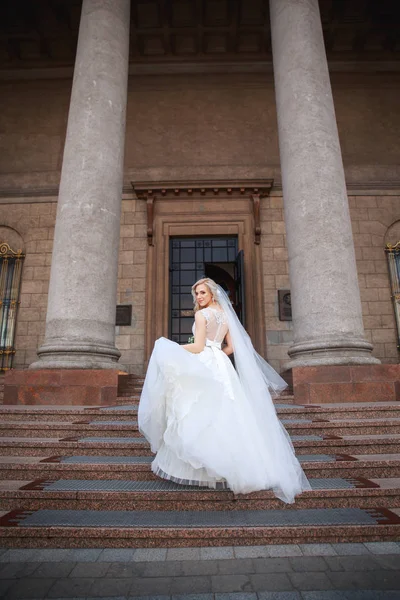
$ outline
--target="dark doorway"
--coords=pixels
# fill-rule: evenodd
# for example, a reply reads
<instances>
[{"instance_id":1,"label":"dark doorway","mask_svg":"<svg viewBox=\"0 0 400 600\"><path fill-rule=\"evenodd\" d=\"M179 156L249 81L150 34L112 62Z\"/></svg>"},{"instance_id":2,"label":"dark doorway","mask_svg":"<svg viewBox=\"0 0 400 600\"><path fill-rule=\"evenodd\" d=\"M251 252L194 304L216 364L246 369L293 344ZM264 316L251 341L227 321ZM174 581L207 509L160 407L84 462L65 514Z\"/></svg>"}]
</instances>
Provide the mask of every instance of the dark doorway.
<instances>
[{"instance_id":1,"label":"dark doorway","mask_svg":"<svg viewBox=\"0 0 400 600\"><path fill-rule=\"evenodd\" d=\"M193 302L191 292L191 286L199 279L203 277L209 277L213 279L227 292L236 311L243 324L245 315L244 298L243 251L238 254L238 241L236 236L219 237L170 238L170 321L169 334L172 340L181 343L186 343L192 334L193 314Z\"/></svg>"}]
</instances>

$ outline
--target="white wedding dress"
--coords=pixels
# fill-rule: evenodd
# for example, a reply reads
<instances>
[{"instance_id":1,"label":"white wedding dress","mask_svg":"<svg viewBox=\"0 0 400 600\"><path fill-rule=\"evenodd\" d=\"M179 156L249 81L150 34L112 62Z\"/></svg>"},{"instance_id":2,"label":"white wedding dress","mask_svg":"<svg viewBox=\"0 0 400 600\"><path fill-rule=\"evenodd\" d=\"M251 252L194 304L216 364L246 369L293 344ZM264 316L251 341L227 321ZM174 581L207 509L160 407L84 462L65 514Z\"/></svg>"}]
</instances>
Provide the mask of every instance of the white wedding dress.
<instances>
[{"instance_id":1,"label":"white wedding dress","mask_svg":"<svg viewBox=\"0 0 400 600\"><path fill-rule=\"evenodd\" d=\"M221 345L228 331L228 318L222 310L205 308L201 311L206 321L206 345L203 351L197 354L190 353L178 344L163 337L157 340L150 360L139 407L139 429L146 437L156 455L151 470L160 477L184 484L205 486L214 488L227 487L237 494L270 489L285 502L293 502L296 495L311 488L296 457L289 437L277 417L271 397L267 389L262 390L266 398L262 415L257 414L252 402L229 358L221 349Z\"/></svg>"}]
</instances>

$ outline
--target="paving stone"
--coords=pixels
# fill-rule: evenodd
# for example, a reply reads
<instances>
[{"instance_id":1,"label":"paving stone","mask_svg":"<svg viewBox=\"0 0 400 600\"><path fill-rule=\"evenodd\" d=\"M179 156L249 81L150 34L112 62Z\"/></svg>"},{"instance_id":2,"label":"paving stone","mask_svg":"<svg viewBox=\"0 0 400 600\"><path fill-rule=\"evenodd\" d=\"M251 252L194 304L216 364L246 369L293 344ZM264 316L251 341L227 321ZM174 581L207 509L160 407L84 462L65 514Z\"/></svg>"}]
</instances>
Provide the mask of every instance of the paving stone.
<instances>
[{"instance_id":1,"label":"paving stone","mask_svg":"<svg viewBox=\"0 0 400 600\"><path fill-rule=\"evenodd\" d=\"M40 565L40 563L29 562L29 563L18 562L12 563L5 563L1 565L0 572L0 579L7 579L27 577L31 576Z\"/></svg>"},{"instance_id":2,"label":"paving stone","mask_svg":"<svg viewBox=\"0 0 400 600\"><path fill-rule=\"evenodd\" d=\"M129 563L115 562L117 563L111 563L109 568L107 572L107 578L129 578L138 577L142 576L147 564L148 563L137 563L133 562Z\"/></svg>"},{"instance_id":3,"label":"paving stone","mask_svg":"<svg viewBox=\"0 0 400 600\"><path fill-rule=\"evenodd\" d=\"M396 542L366 542L365 545L369 551L373 554L400 554L400 548Z\"/></svg>"},{"instance_id":4,"label":"paving stone","mask_svg":"<svg viewBox=\"0 0 400 600\"><path fill-rule=\"evenodd\" d=\"M289 573L288 576L294 588L298 589L300 591L310 591L329 590L335 587L334 586L330 579L327 577L326 573L320 572L306 573L308 572L299 572L295 573Z\"/></svg>"},{"instance_id":5,"label":"paving stone","mask_svg":"<svg viewBox=\"0 0 400 600\"><path fill-rule=\"evenodd\" d=\"M239 575L221 575L211 576L212 587L211 591L215 593L232 592L248 591L252 591L249 576L243 575L237 574Z\"/></svg>"},{"instance_id":6,"label":"paving stone","mask_svg":"<svg viewBox=\"0 0 400 600\"><path fill-rule=\"evenodd\" d=\"M338 554L332 544L319 544L299 544L304 556L335 556Z\"/></svg>"},{"instance_id":7,"label":"paving stone","mask_svg":"<svg viewBox=\"0 0 400 600\"><path fill-rule=\"evenodd\" d=\"M77 548L79 549L70 549L66 560L78 562L95 562L99 557L103 551L100 549L87 549L81 548L83 549Z\"/></svg>"},{"instance_id":8,"label":"paving stone","mask_svg":"<svg viewBox=\"0 0 400 600\"><path fill-rule=\"evenodd\" d=\"M301 596L302 600L347 600L346 596L342 592L335 590L330 590L328 591L306 591L302 592Z\"/></svg>"},{"instance_id":9,"label":"paving stone","mask_svg":"<svg viewBox=\"0 0 400 600\"><path fill-rule=\"evenodd\" d=\"M336 552L338 556L357 555L366 555L370 554L368 548L362 543L337 543L332 545Z\"/></svg>"},{"instance_id":10,"label":"paving stone","mask_svg":"<svg viewBox=\"0 0 400 600\"><path fill-rule=\"evenodd\" d=\"M299 592L295 591L285 591L283 592L259 592L257 595L259 600L302 600Z\"/></svg>"},{"instance_id":11,"label":"paving stone","mask_svg":"<svg viewBox=\"0 0 400 600\"><path fill-rule=\"evenodd\" d=\"M90 577L97 578L105 576L110 567L110 563L96 562L94 563L87 563L77 564L69 574L69 576L73 578Z\"/></svg>"},{"instance_id":12,"label":"paving stone","mask_svg":"<svg viewBox=\"0 0 400 600\"><path fill-rule=\"evenodd\" d=\"M4 598L5 597L7 592L15 582L15 579L1 579L0 582L0 598Z\"/></svg>"},{"instance_id":13,"label":"paving stone","mask_svg":"<svg viewBox=\"0 0 400 600\"><path fill-rule=\"evenodd\" d=\"M216 565L218 570L218 574L224 575L235 574L248 574L256 572L252 559L248 558L246 559L231 559L221 560L213 562L209 561L204 561L203 564L208 564L209 562Z\"/></svg>"},{"instance_id":14,"label":"paving stone","mask_svg":"<svg viewBox=\"0 0 400 600\"><path fill-rule=\"evenodd\" d=\"M212 561L206 560L204 561L183 561L180 563L182 568L183 573L182 574L186 576L193 575L193 576L202 575L215 575L222 572L219 566L220 564L224 564L225 562L229 563L232 561L223 561L225 560L217 561Z\"/></svg>"},{"instance_id":15,"label":"paving stone","mask_svg":"<svg viewBox=\"0 0 400 600\"><path fill-rule=\"evenodd\" d=\"M122 596L126 596L129 594L132 583L129 579L124 578L118 579L106 579L102 578L96 580L93 584L88 595L101 598L107 596L111 597L116 595Z\"/></svg>"},{"instance_id":16,"label":"paving stone","mask_svg":"<svg viewBox=\"0 0 400 600\"><path fill-rule=\"evenodd\" d=\"M25 578L17 581L13 581L13 585L8 590L6 594L7 600L22 600L26 598L44 598L54 584L55 580L51 579L37 578L38 579ZM58 594L58 596L62 596L62 594Z\"/></svg>"},{"instance_id":17,"label":"paving stone","mask_svg":"<svg viewBox=\"0 0 400 600\"><path fill-rule=\"evenodd\" d=\"M254 591L290 591L294 589L286 573L271 573L265 574L254 574L250 575L250 580Z\"/></svg>"},{"instance_id":18,"label":"paving stone","mask_svg":"<svg viewBox=\"0 0 400 600\"><path fill-rule=\"evenodd\" d=\"M344 571L344 569L341 560L344 557L335 556L337 557L332 557L326 556L328 557L324 557L324 559L327 564L330 571L338 572Z\"/></svg>"},{"instance_id":19,"label":"paving stone","mask_svg":"<svg viewBox=\"0 0 400 600\"><path fill-rule=\"evenodd\" d=\"M152 562L144 564L144 568L142 574L143 577L171 577L184 575L183 568L183 562L179 561L165 561L163 562Z\"/></svg>"},{"instance_id":20,"label":"paving stone","mask_svg":"<svg viewBox=\"0 0 400 600\"><path fill-rule=\"evenodd\" d=\"M173 561L200 560L200 548L171 548L167 550L166 561Z\"/></svg>"},{"instance_id":21,"label":"paving stone","mask_svg":"<svg viewBox=\"0 0 400 600\"><path fill-rule=\"evenodd\" d=\"M47 562L43 562L37 566L32 575L32 577L57 578L61 578L68 577L76 565L76 562L61 562L57 563ZM19 577L23 577L25 576L20 574ZM34 562L29 564L35 564Z\"/></svg>"},{"instance_id":22,"label":"paving stone","mask_svg":"<svg viewBox=\"0 0 400 600\"><path fill-rule=\"evenodd\" d=\"M48 598L63 598L84 597L89 596L90 589L94 582L94 578L64 578L56 581L48 593Z\"/></svg>"},{"instance_id":23,"label":"paving stone","mask_svg":"<svg viewBox=\"0 0 400 600\"><path fill-rule=\"evenodd\" d=\"M252 592L237 592L235 593L215 594L215 600L257 600L257 594Z\"/></svg>"},{"instance_id":24,"label":"paving stone","mask_svg":"<svg viewBox=\"0 0 400 600\"><path fill-rule=\"evenodd\" d=\"M230 559L234 559L234 554L233 547L226 546L228 547L205 547L200 549L200 556L201 560L207 560Z\"/></svg>"},{"instance_id":25,"label":"paving stone","mask_svg":"<svg viewBox=\"0 0 400 600\"><path fill-rule=\"evenodd\" d=\"M365 586L366 589L383 590L400 590L400 578L398 573L390 570L383 571L375 571L370 574L373 583L369 586ZM399 597L400 597L400 593L398 592Z\"/></svg>"},{"instance_id":26,"label":"paving stone","mask_svg":"<svg viewBox=\"0 0 400 600\"><path fill-rule=\"evenodd\" d=\"M311 573L316 572L325 571L329 568L326 562L323 557L309 556L304 556L302 557L293 557L289 558L289 562L294 572L302 572Z\"/></svg>"},{"instance_id":27,"label":"paving stone","mask_svg":"<svg viewBox=\"0 0 400 600\"><path fill-rule=\"evenodd\" d=\"M69 552L71 552L67 549L58 549L46 548L44 549L35 549L34 552L33 558L29 559L33 562L60 562L65 560L70 561ZM74 560L71 561L74 562Z\"/></svg>"},{"instance_id":28,"label":"paving stone","mask_svg":"<svg viewBox=\"0 0 400 600\"><path fill-rule=\"evenodd\" d=\"M166 560L167 553L167 549L159 548L151 549L153 548L142 548L140 549L136 549L133 556L133 560L137 562L158 561L162 561Z\"/></svg>"},{"instance_id":29,"label":"paving stone","mask_svg":"<svg viewBox=\"0 0 400 600\"><path fill-rule=\"evenodd\" d=\"M171 596L169 595L153 595L151 596L130 596L129 595L128 600L171 600Z\"/></svg>"},{"instance_id":30,"label":"paving stone","mask_svg":"<svg viewBox=\"0 0 400 600\"><path fill-rule=\"evenodd\" d=\"M177 594L210 593L212 590L211 576L194 576L192 577L176 577L172 578L170 590L171 594Z\"/></svg>"},{"instance_id":31,"label":"paving stone","mask_svg":"<svg viewBox=\"0 0 400 600\"><path fill-rule=\"evenodd\" d=\"M346 600L399 600L399 595L398 591L388 591L368 590L364 590L360 591L352 590L354 591L344 592L343 593Z\"/></svg>"},{"instance_id":32,"label":"paving stone","mask_svg":"<svg viewBox=\"0 0 400 600\"><path fill-rule=\"evenodd\" d=\"M127 596L107 596L105 597L101 597L101 600L127 600ZM94 596L90 597L91 596L80 599L67 599L70 600L98 600L99 596L93 597ZM55 599L58 600L68 600L66 599Z\"/></svg>"},{"instance_id":33,"label":"paving stone","mask_svg":"<svg viewBox=\"0 0 400 600\"><path fill-rule=\"evenodd\" d=\"M292 567L290 563L289 558L285 557L280 558L254 559L252 560L254 567L256 573L274 573L287 572L292 571Z\"/></svg>"},{"instance_id":34,"label":"paving stone","mask_svg":"<svg viewBox=\"0 0 400 600\"><path fill-rule=\"evenodd\" d=\"M239 559L244 558L265 558L270 556L269 550L268 546L238 546L234 548L234 553L235 557Z\"/></svg>"},{"instance_id":35,"label":"paving stone","mask_svg":"<svg viewBox=\"0 0 400 600\"><path fill-rule=\"evenodd\" d=\"M42 562L36 560L37 552L39 552L35 549L8 549L7 552L0 556L0 562L8 562L6 563L13 562Z\"/></svg>"},{"instance_id":36,"label":"paving stone","mask_svg":"<svg viewBox=\"0 0 400 600\"><path fill-rule=\"evenodd\" d=\"M331 581L335 589L343 590L347 591L352 590L360 590L364 589L367 590L372 589L372 579L375 574L371 575L369 572L361 571L354 571L352 572L327 572L327 576Z\"/></svg>"},{"instance_id":37,"label":"paving stone","mask_svg":"<svg viewBox=\"0 0 400 600\"><path fill-rule=\"evenodd\" d=\"M172 595L171 600L214 600L214 595L211 593L197 593L195 594L178 594Z\"/></svg>"},{"instance_id":38,"label":"paving stone","mask_svg":"<svg viewBox=\"0 0 400 600\"><path fill-rule=\"evenodd\" d=\"M357 556L339 557L339 561L345 571L369 571L382 570L382 565L373 556L369 555L370 556Z\"/></svg>"},{"instance_id":39,"label":"paving stone","mask_svg":"<svg viewBox=\"0 0 400 600\"><path fill-rule=\"evenodd\" d=\"M302 556L303 554L298 544L286 544L284 545L273 545L269 546L269 557L283 557Z\"/></svg>"},{"instance_id":40,"label":"paving stone","mask_svg":"<svg viewBox=\"0 0 400 600\"><path fill-rule=\"evenodd\" d=\"M387 569L391 569L396 570L400 572L400 555L375 555L375 560L380 564L382 568Z\"/></svg>"},{"instance_id":41,"label":"paving stone","mask_svg":"<svg viewBox=\"0 0 400 600\"><path fill-rule=\"evenodd\" d=\"M132 562L135 551L134 549L124 548L116 549L104 549L100 554L97 560L99 562L106 562L110 563L115 562Z\"/></svg>"},{"instance_id":42,"label":"paving stone","mask_svg":"<svg viewBox=\"0 0 400 600\"><path fill-rule=\"evenodd\" d=\"M148 595L152 597L156 595L169 595L171 583L171 578L141 578L135 580L132 584L129 596L137 596Z\"/></svg>"}]
</instances>

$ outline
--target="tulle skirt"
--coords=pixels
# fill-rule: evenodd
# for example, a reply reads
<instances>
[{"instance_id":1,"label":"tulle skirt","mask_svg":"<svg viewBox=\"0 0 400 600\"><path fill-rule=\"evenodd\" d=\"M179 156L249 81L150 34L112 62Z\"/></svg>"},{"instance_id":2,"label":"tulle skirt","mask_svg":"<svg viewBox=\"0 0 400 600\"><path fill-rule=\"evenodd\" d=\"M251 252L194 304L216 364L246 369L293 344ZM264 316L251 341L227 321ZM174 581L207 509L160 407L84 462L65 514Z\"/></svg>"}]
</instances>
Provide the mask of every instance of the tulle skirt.
<instances>
[{"instance_id":1,"label":"tulle skirt","mask_svg":"<svg viewBox=\"0 0 400 600\"><path fill-rule=\"evenodd\" d=\"M202 353L196 354L189 353L179 345L161 337L156 343L150 361L139 406L139 428L148 440L156 456L152 464L152 471L162 477L179 483L217 488L227 487L237 494L270 489L285 502L293 502L296 495L311 488L295 455L290 439L277 417L274 408L268 420L268 429L264 430L252 410L237 374L230 360L216 344L207 345ZM268 401L273 406L272 400L267 391Z\"/></svg>"}]
</instances>

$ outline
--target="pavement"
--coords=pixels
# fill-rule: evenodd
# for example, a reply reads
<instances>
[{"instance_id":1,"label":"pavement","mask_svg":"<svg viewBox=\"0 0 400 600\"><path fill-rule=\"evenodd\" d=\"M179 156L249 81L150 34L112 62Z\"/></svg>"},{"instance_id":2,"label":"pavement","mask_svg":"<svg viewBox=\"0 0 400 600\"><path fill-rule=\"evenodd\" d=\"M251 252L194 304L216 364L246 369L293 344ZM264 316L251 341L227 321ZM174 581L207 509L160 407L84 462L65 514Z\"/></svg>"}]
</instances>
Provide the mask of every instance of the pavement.
<instances>
[{"instance_id":1,"label":"pavement","mask_svg":"<svg viewBox=\"0 0 400 600\"><path fill-rule=\"evenodd\" d=\"M239 547L124 549L0 549L0 597L9 600L73 599L78 600L110 599L117 600L362 600L400 600L400 542L372 542L367 543L319 544L297 544Z\"/></svg>"}]
</instances>

